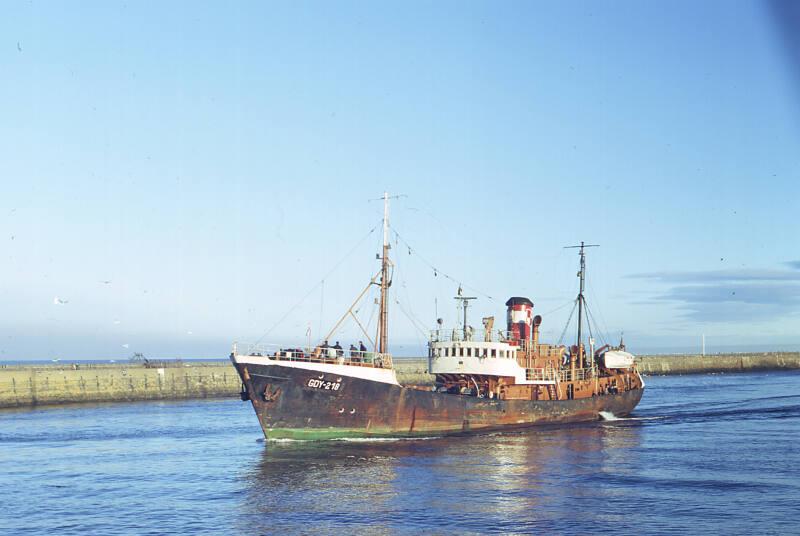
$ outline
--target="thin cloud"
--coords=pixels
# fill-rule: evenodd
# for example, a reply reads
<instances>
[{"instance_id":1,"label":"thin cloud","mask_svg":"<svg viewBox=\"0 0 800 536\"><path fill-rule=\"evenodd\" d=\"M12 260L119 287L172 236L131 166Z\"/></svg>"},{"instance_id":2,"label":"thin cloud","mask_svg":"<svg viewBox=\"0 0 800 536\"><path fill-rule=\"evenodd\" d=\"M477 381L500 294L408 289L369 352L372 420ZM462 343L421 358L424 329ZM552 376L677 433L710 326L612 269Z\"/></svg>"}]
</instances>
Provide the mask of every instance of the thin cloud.
<instances>
[{"instance_id":1,"label":"thin cloud","mask_svg":"<svg viewBox=\"0 0 800 536\"><path fill-rule=\"evenodd\" d=\"M683 311L683 317L689 320L709 322L724 322L768 320L797 315L800 310L800 272L770 269L741 269L736 270L684 271L668 271L634 274L629 277L671 285L665 291L644 302L675 302ZM785 265L800 269L800 261L788 261Z\"/></svg>"},{"instance_id":2,"label":"thin cloud","mask_svg":"<svg viewBox=\"0 0 800 536\"><path fill-rule=\"evenodd\" d=\"M626 277L637 279L651 279L666 283L711 283L749 281L757 282L776 281L800 281L800 272L794 272L785 270L733 269L731 270L691 271L667 271L632 274ZM800 270L800 261L791 261L786 263Z\"/></svg>"},{"instance_id":3,"label":"thin cloud","mask_svg":"<svg viewBox=\"0 0 800 536\"><path fill-rule=\"evenodd\" d=\"M789 283L785 284L775 283L757 283L753 284L747 283L738 283L726 285L699 285L674 287L658 298L664 300L674 300L692 304L713 303L748 304L756 304L782 306L800 305L800 285Z\"/></svg>"},{"instance_id":4,"label":"thin cloud","mask_svg":"<svg viewBox=\"0 0 800 536\"><path fill-rule=\"evenodd\" d=\"M683 311L681 318L695 322L710 323L732 323L772 321L783 318L797 316L797 308L776 304L751 304L746 307L737 306L727 303L705 303L701 304L693 303L684 304Z\"/></svg>"},{"instance_id":5,"label":"thin cloud","mask_svg":"<svg viewBox=\"0 0 800 536\"><path fill-rule=\"evenodd\" d=\"M771 0L766 4L776 30L775 34L785 57L785 63L794 83L791 88L800 95L800 39L798 35L797 28L800 21L800 4L792 0Z\"/></svg>"}]
</instances>

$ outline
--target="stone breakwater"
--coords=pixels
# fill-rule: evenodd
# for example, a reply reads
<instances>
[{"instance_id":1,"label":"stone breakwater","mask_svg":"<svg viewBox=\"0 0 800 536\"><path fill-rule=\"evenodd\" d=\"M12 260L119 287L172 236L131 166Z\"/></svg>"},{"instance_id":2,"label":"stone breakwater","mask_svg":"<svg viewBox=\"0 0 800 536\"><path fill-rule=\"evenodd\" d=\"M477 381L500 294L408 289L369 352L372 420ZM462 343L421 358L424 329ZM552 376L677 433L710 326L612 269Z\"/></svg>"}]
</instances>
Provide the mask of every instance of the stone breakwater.
<instances>
[{"instance_id":1,"label":"stone breakwater","mask_svg":"<svg viewBox=\"0 0 800 536\"><path fill-rule=\"evenodd\" d=\"M170 400L237 396L240 390L240 379L229 361L222 360L217 362L202 362L168 363L161 367L146 368L140 363L93 364L69 365L0 365L0 408L10 408L88 402L118 402L148 400ZM800 369L800 352L781 353L693 355L650 355L637 357L638 368L643 374L660 375L760 371L790 369ZM431 385L434 377L427 372L427 358L394 358L398 380L401 384Z\"/></svg>"},{"instance_id":2,"label":"stone breakwater","mask_svg":"<svg viewBox=\"0 0 800 536\"><path fill-rule=\"evenodd\" d=\"M91 364L69 365L0 365L0 408L10 408L90 402L122 402L146 400L171 400L238 396L241 386L240 378L229 361L223 360L216 362L168 362L162 367L145 368L142 363ZM397 360L395 365L399 380L405 384L420 384L432 383L434 377L427 374L427 360L423 359Z\"/></svg>"},{"instance_id":3,"label":"stone breakwater","mask_svg":"<svg viewBox=\"0 0 800 536\"><path fill-rule=\"evenodd\" d=\"M769 353L742 353L703 355L649 355L637 356L638 369L644 374L665 375L748 372L793 369L800 369L800 352L771 352Z\"/></svg>"},{"instance_id":4,"label":"stone breakwater","mask_svg":"<svg viewBox=\"0 0 800 536\"><path fill-rule=\"evenodd\" d=\"M6 366L0 367L0 408L88 402L112 402L145 400L226 397L236 395L240 388L240 379L230 362L196 363L172 363L166 367L146 368L141 364L83 364L76 366L66 365Z\"/></svg>"}]
</instances>

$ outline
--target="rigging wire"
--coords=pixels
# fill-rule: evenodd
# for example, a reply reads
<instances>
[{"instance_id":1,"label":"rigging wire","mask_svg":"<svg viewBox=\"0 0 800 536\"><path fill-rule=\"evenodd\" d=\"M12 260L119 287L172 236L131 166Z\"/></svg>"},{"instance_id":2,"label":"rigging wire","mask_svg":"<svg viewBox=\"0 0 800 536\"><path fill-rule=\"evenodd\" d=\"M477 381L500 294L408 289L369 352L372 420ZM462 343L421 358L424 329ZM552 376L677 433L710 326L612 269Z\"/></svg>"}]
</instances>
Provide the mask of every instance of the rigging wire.
<instances>
[{"instance_id":1,"label":"rigging wire","mask_svg":"<svg viewBox=\"0 0 800 536\"><path fill-rule=\"evenodd\" d=\"M293 306L271 327L257 340L255 344L259 343L266 337L306 300L318 287L322 286L324 291L324 281L374 232L378 227L382 225L382 221L376 225L365 235L324 275L322 279L318 282ZM321 298L320 313L320 323L321 325L322 307L322 300Z\"/></svg>"},{"instance_id":2,"label":"rigging wire","mask_svg":"<svg viewBox=\"0 0 800 536\"><path fill-rule=\"evenodd\" d=\"M412 323L425 337L427 340L428 332L425 323L415 314L408 289L404 281L401 285L405 290L405 299L403 303L407 303L407 311L404 311L407 315ZM395 293L395 301L400 308L403 309L403 304L401 304L398 298L399 290Z\"/></svg>"},{"instance_id":3,"label":"rigging wire","mask_svg":"<svg viewBox=\"0 0 800 536\"><path fill-rule=\"evenodd\" d=\"M598 315L602 324L597 324L605 330L605 334L610 337L611 332L608 327L608 325L604 317L603 313L602 308L598 308ZM591 291L592 295L595 295L594 289L587 280L587 285Z\"/></svg>"},{"instance_id":4,"label":"rigging wire","mask_svg":"<svg viewBox=\"0 0 800 536\"><path fill-rule=\"evenodd\" d=\"M417 324L418 320L412 317L412 315L408 312L400 301L395 298L395 302L398 307L404 314L415 328L427 338L428 334L426 330L422 328ZM418 339L418 343L422 342Z\"/></svg>"},{"instance_id":5,"label":"rigging wire","mask_svg":"<svg viewBox=\"0 0 800 536\"><path fill-rule=\"evenodd\" d=\"M592 323L590 320L590 315L587 303L586 302L584 298L583 302L585 309L586 307L587 315L587 325L589 333L589 336L590 340L594 338L593 336L592 329ZM579 343L580 345L580 340Z\"/></svg>"},{"instance_id":6,"label":"rigging wire","mask_svg":"<svg viewBox=\"0 0 800 536\"><path fill-rule=\"evenodd\" d=\"M569 300L560 306L554 309L550 310L546 312L540 313L542 316L546 316L556 312L563 309L569 305L574 303L574 300Z\"/></svg>"},{"instance_id":7,"label":"rigging wire","mask_svg":"<svg viewBox=\"0 0 800 536\"><path fill-rule=\"evenodd\" d=\"M370 310L370 315L368 321L365 325L365 329L368 333L369 332L373 320L375 316L375 313L378 308L376 303L375 305L375 299L376 298L372 297L372 301L373 305Z\"/></svg>"},{"instance_id":8,"label":"rigging wire","mask_svg":"<svg viewBox=\"0 0 800 536\"><path fill-rule=\"evenodd\" d=\"M558 340L557 345L561 345L563 341L570 323L573 316L578 303L577 298L573 302L573 307L570 313L564 328Z\"/></svg>"},{"instance_id":9,"label":"rigging wire","mask_svg":"<svg viewBox=\"0 0 800 536\"><path fill-rule=\"evenodd\" d=\"M465 284L439 269L415 250L390 224L389 226L395 234L397 239L403 243L407 247L409 254L414 254L434 272L434 276L441 275L453 282L458 284L464 288L479 294L499 304L496 299L478 289Z\"/></svg>"},{"instance_id":10,"label":"rigging wire","mask_svg":"<svg viewBox=\"0 0 800 536\"><path fill-rule=\"evenodd\" d=\"M322 336L323 315L324 303L324 279L322 279L320 283L320 301L319 318L319 322L318 327L319 331L318 338Z\"/></svg>"},{"instance_id":11,"label":"rigging wire","mask_svg":"<svg viewBox=\"0 0 800 536\"><path fill-rule=\"evenodd\" d=\"M601 340L604 344L609 344L605 337L603 331L599 327L595 318L587 304L586 306L587 314L587 324L589 324L590 330L590 337L591 335L591 323L594 323L598 330L598 335Z\"/></svg>"},{"instance_id":12,"label":"rigging wire","mask_svg":"<svg viewBox=\"0 0 800 536\"><path fill-rule=\"evenodd\" d=\"M395 302L415 328L422 333L427 341L428 334L424 324L414 312L413 306L408 288L407 283L404 277L405 272L402 271L398 263L394 263L396 276L399 281L400 288L395 287L394 294L394 298ZM405 291L404 303L408 304L407 309L400 303L399 298L402 291ZM422 342L417 334L415 333L418 345L422 346Z\"/></svg>"}]
</instances>

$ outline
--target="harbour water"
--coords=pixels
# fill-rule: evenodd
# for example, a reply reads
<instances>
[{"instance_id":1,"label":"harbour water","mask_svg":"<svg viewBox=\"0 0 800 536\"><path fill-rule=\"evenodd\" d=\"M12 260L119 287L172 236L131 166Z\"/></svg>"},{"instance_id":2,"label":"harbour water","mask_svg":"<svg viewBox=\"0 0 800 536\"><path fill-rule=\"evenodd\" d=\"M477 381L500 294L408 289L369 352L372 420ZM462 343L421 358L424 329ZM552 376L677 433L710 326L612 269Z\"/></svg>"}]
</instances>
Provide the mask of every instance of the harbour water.
<instances>
[{"instance_id":1,"label":"harbour water","mask_svg":"<svg viewBox=\"0 0 800 536\"><path fill-rule=\"evenodd\" d=\"M3 534L206 534L361 533L365 534L594 533L788 534L800 531L800 371L766 373L651 377L642 403L631 418L586 424L532 429L526 432L450 438L388 441L264 442L251 406L233 399L116 404L89 404L0 412L0 483L3 489L0 528Z\"/></svg>"}]
</instances>

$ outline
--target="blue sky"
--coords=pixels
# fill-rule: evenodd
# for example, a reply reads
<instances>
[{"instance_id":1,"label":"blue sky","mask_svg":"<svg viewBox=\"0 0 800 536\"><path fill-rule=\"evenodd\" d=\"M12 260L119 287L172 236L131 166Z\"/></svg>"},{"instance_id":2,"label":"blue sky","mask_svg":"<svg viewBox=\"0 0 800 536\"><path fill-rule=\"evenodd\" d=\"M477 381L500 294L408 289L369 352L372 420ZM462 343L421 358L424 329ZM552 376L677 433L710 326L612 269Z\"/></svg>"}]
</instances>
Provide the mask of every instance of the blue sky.
<instances>
[{"instance_id":1,"label":"blue sky","mask_svg":"<svg viewBox=\"0 0 800 536\"><path fill-rule=\"evenodd\" d=\"M3 261L0 265L0 359L125 357L138 350L150 356L225 356L233 339L293 343L329 329L377 268L379 201L382 191L405 195L392 203L391 224L415 254L393 234L396 269L390 340L399 354L425 342L420 326L433 327L436 315L455 322L454 296L459 281L479 293L472 317L495 315L502 325L506 297L525 294L536 303L546 339L559 339L577 288L577 254L562 247L582 241L602 244L589 254L589 299L599 327L610 340L624 334L634 352L695 346L704 332L710 348L732 345L780 348L800 344L800 258L797 212L800 195L800 83L779 5L757 2L255 3L18 2L6 4L0 24L0 112L0 224ZM334 337L348 343L361 337L352 322ZM366 324L372 310L371 295L358 313Z\"/></svg>"}]
</instances>

